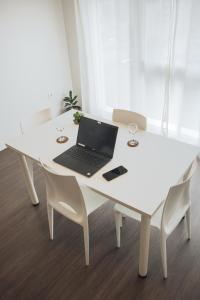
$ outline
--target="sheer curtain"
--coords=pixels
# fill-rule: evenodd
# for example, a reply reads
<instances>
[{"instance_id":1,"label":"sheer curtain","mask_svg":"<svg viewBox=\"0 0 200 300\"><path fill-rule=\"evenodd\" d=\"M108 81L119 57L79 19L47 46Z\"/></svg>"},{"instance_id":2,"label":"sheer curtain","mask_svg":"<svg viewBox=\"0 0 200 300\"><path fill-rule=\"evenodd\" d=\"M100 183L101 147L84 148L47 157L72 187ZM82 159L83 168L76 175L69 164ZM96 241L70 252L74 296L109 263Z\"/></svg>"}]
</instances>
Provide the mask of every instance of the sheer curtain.
<instances>
[{"instance_id":1,"label":"sheer curtain","mask_svg":"<svg viewBox=\"0 0 200 300\"><path fill-rule=\"evenodd\" d=\"M81 70L82 99L83 109L93 114L109 117L114 107L134 110L147 116L149 128L162 130L163 133L195 143L199 143L200 118L200 0L194 0L76 0L76 12L79 41L79 51Z\"/></svg>"}]
</instances>

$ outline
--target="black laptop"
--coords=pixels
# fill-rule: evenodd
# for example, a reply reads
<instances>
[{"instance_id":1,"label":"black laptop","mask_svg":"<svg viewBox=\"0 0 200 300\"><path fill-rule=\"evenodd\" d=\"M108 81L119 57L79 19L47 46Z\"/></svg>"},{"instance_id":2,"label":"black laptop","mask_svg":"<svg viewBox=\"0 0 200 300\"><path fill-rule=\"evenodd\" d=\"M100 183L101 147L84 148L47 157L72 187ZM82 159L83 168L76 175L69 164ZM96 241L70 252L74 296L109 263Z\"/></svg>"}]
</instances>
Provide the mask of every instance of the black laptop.
<instances>
[{"instance_id":1,"label":"black laptop","mask_svg":"<svg viewBox=\"0 0 200 300\"><path fill-rule=\"evenodd\" d=\"M90 177L100 169L112 159L114 151L118 129L118 127L105 123L92 119L85 117L81 117L76 144L63 153L52 160L59 164L75 171L88 177Z\"/></svg>"}]
</instances>

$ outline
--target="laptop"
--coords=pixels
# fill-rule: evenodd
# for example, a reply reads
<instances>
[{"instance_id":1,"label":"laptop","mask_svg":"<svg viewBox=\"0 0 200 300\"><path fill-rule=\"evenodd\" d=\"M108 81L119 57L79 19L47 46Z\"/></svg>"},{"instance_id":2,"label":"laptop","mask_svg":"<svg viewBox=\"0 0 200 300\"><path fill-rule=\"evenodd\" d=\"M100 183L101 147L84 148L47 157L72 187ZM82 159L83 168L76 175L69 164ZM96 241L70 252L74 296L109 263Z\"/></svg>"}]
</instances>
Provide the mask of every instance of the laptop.
<instances>
[{"instance_id":1,"label":"laptop","mask_svg":"<svg viewBox=\"0 0 200 300\"><path fill-rule=\"evenodd\" d=\"M118 127L92 119L82 116L80 120L79 127L76 144L60 155L53 159L53 161L59 164L77 172L88 177L90 177L94 174L112 159L114 151L118 130Z\"/></svg>"}]
</instances>

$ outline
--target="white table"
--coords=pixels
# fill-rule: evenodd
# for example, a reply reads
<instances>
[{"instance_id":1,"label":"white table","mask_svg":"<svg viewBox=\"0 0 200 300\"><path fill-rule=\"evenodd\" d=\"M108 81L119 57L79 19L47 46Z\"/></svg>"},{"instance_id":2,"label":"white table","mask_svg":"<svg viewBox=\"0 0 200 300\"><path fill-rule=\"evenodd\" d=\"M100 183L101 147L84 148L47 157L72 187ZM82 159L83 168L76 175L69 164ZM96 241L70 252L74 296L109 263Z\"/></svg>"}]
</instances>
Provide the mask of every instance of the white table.
<instances>
[{"instance_id":1,"label":"white table","mask_svg":"<svg viewBox=\"0 0 200 300\"><path fill-rule=\"evenodd\" d=\"M115 150L113 159L92 177L88 178L53 162L52 159L70 147L75 144L78 128L72 121L72 113L68 112L30 131L22 136L7 140L6 145L18 153L23 167L26 183L31 200L35 206L39 203L34 186L33 178L25 157L29 157L36 161L40 158L46 162L58 172L63 174L74 175L81 184L85 184L96 191L125 206L140 213L141 214L140 237L139 268L139 275L144 277L147 275L149 250L150 228L151 218L156 211L160 206L165 198L171 185L176 184L189 166L199 153L199 148L177 141L147 132L138 132L136 137L139 141L139 146L135 148L131 148L127 146L127 142L130 138L127 127L121 124L117 124L119 128ZM112 181L108 182L102 177L103 173L122 164L128 169L128 173ZM62 134L69 137L69 141L65 144L60 144L56 143L56 138L60 135L56 128L60 126L65 128Z\"/></svg>"}]
</instances>

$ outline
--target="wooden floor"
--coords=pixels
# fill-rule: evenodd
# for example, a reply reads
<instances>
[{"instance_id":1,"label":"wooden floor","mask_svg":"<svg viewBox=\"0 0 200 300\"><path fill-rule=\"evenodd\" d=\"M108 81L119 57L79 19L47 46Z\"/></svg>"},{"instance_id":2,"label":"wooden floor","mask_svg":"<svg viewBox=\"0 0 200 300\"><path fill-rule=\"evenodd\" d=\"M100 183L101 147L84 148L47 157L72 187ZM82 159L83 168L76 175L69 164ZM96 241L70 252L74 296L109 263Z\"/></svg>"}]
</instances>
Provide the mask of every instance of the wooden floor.
<instances>
[{"instance_id":1,"label":"wooden floor","mask_svg":"<svg viewBox=\"0 0 200 300\"><path fill-rule=\"evenodd\" d=\"M9 150L5 150L0 153L0 299L13 300L27 300L31 299L38 300L58 300L62 299L77 300L127 300L131 299L166 300L175 299L196 300L200 299L200 172L198 171L193 181L192 198L192 239L189 243L186 238L185 221L181 222L174 234L168 239L168 264L169 278L163 281L159 248L159 238L156 230L152 230L151 235L150 257L149 262L149 273L146 279L139 278L137 274L138 266L138 222L126 218L122 232L122 249L116 249L115 227L111 203L105 205L92 215L89 220L90 230L90 260L91 264L88 268L84 266L84 257L83 238L81 228L56 213L55 218L55 241L49 241L49 236L46 209L44 183L39 167L35 167L37 193L41 202L37 208L32 206L24 184L22 171L21 171L17 155Z\"/></svg>"}]
</instances>

